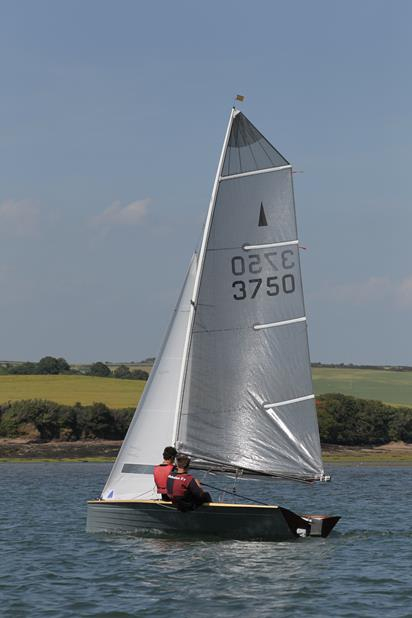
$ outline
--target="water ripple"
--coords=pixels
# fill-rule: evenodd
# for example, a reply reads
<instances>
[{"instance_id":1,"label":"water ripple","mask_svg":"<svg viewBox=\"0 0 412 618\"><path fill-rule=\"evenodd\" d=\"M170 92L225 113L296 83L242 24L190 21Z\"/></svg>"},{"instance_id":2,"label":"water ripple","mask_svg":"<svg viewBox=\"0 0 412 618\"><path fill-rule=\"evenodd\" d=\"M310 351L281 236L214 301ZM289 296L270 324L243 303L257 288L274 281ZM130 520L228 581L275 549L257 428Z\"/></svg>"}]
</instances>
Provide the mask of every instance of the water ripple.
<instances>
[{"instance_id":1,"label":"water ripple","mask_svg":"<svg viewBox=\"0 0 412 618\"><path fill-rule=\"evenodd\" d=\"M344 517L329 539L311 539L279 543L155 538L85 533L85 501L103 485L109 469L106 464L3 464L0 488L5 499L0 503L0 592L3 600L2 609L6 618L126 618L163 616L185 618L192 615L228 618L245 616L306 618L323 616L367 618L383 615L387 618L411 618L411 567L409 515L411 492L407 491L410 469L340 467L335 470L334 483L314 488L286 483L244 484L242 490L263 499L276 493L276 501L296 510L336 512Z\"/></svg>"}]
</instances>

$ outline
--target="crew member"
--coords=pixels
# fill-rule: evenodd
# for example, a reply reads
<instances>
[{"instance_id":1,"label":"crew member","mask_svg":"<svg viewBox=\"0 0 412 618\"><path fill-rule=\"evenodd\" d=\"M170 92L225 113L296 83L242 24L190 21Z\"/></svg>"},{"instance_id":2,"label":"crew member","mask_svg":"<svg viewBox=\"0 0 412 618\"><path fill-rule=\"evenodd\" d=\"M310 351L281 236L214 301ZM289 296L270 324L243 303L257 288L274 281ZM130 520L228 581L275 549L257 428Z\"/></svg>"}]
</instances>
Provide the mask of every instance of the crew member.
<instances>
[{"instance_id":1,"label":"crew member","mask_svg":"<svg viewBox=\"0 0 412 618\"><path fill-rule=\"evenodd\" d=\"M169 446L164 449L163 456L163 462L160 464L154 467L154 478L156 485L158 493L161 494L162 499L170 502L170 498L167 494L167 483L168 475L175 469L174 462L177 452L173 446Z\"/></svg>"},{"instance_id":2,"label":"crew member","mask_svg":"<svg viewBox=\"0 0 412 618\"><path fill-rule=\"evenodd\" d=\"M167 493L173 503L177 506L178 510L185 512L194 509L202 504L207 503L212 501L211 495L203 490L198 480L188 473L188 468L190 464L190 458L186 455L182 454L178 454L176 458L177 467L177 471L170 472L167 481Z\"/></svg>"}]
</instances>

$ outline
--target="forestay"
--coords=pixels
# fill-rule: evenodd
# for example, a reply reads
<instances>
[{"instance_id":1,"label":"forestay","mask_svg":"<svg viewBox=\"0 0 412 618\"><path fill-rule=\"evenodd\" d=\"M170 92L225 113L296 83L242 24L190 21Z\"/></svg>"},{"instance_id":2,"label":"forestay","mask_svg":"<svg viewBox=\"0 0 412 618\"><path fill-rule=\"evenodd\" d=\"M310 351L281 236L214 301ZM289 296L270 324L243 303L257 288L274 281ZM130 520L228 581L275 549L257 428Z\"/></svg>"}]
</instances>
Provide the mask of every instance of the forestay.
<instances>
[{"instance_id":1,"label":"forestay","mask_svg":"<svg viewBox=\"0 0 412 618\"><path fill-rule=\"evenodd\" d=\"M205 248L199 268L194 317L189 325L189 338L177 433L177 448L199 460L274 475L306 479L322 478L323 472L316 412L313 395L295 216L291 166L240 112L233 111L231 128L218 172L218 183L209 228L205 229Z\"/></svg>"}]
</instances>

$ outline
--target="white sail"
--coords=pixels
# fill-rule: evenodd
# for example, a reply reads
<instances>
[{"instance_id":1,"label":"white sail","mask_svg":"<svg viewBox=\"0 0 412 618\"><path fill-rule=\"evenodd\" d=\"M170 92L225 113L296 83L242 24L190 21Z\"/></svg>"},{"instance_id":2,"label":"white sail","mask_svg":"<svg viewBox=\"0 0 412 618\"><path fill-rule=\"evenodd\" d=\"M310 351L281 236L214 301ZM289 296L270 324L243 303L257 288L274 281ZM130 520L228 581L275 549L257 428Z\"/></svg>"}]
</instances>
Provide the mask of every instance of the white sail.
<instances>
[{"instance_id":1,"label":"white sail","mask_svg":"<svg viewBox=\"0 0 412 618\"><path fill-rule=\"evenodd\" d=\"M215 196L205 233L194 296L195 312L191 327L177 436L177 447L198 460L274 475L298 478L322 478L323 472L316 412L313 393L300 269L291 166L241 113L234 112L219 169Z\"/></svg>"},{"instance_id":2,"label":"white sail","mask_svg":"<svg viewBox=\"0 0 412 618\"><path fill-rule=\"evenodd\" d=\"M122 446L102 494L105 499L131 499L139 496L146 498L157 496L153 481L153 466L160 462L164 447L173 443L175 419L179 394L178 386L186 340L197 261L195 254L191 261L187 276L163 344Z\"/></svg>"},{"instance_id":3,"label":"white sail","mask_svg":"<svg viewBox=\"0 0 412 618\"><path fill-rule=\"evenodd\" d=\"M232 110L219 164L198 258L192 260L178 304L163 346L103 493L104 499L154 498L153 466L159 462L163 448L170 444L191 455L194 461L271 475L301 479L320 479L324 476L312 383L301 278L291 167L289 163L240 112Z\"/></svg>"}]
</instances>

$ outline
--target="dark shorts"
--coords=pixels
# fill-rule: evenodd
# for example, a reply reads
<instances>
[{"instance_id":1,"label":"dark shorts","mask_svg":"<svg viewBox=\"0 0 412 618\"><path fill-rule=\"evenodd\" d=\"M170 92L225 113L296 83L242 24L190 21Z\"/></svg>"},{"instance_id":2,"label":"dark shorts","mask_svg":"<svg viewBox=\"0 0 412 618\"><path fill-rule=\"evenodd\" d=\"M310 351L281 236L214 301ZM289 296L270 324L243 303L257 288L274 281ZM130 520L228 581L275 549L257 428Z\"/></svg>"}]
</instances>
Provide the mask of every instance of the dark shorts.
<instances>
[{"instance_id":1,"label":"dark shorts","mask_svg":"<svg viewBox=\"0 0 412 618\"><path fill-rule=\"evenodd\" d=\"M178 510L182 512L190 511L195 509L203 504L207 503L212 502L212 498L208 492L203 492L200 496L194 495L173 499L172 498L172 502L176 505Z\"/></svg>"}]
</instances>

